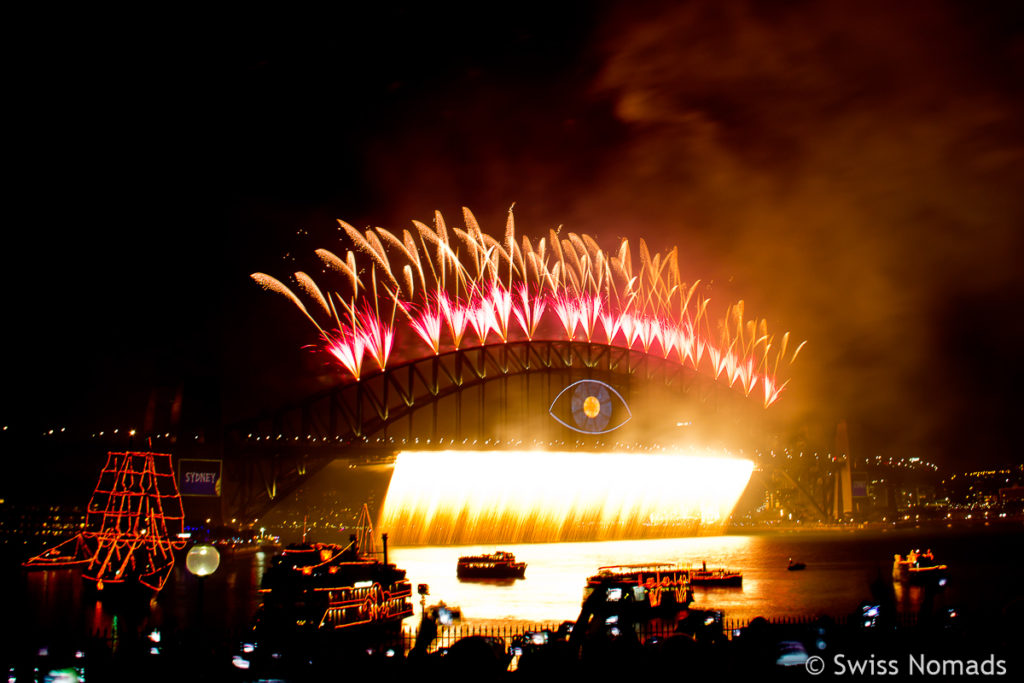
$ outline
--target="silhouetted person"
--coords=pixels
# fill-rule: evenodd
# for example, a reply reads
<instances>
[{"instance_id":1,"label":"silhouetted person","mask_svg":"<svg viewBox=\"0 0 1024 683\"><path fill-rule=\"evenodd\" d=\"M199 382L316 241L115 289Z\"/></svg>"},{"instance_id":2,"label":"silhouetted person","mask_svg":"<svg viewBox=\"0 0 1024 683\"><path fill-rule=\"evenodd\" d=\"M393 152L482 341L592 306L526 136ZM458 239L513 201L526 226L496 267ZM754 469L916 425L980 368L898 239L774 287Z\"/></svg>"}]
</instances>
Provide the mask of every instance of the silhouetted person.
<instances>
[{"instance_id":1,"label":"silhouetted person","mask_svg":"<svg viewBox=\"0 0 1024 683\"><path fill-rule=\"evenodd\" d=\"M435 620L427 615L424 610L414 646L409 654L410 659L426 657L428 649L437 636L437 626Z\"/></svg>"}]
</instances>

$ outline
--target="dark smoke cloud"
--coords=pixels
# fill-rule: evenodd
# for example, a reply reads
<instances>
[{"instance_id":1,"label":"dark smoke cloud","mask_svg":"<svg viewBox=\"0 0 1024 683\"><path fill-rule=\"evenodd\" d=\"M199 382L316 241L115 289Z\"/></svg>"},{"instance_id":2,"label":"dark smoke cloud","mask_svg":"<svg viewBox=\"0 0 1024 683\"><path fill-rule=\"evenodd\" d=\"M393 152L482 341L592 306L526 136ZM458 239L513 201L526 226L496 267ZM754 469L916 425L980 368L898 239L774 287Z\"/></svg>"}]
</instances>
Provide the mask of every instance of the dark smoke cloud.
<instances>
[{"instance_id":1,"label":"dark smoke cloud","mask_svg":"<svg viewBox=\"0 0 1024 683\"><path fill-rule=\"evenodd\" d=\"M977 15L960 5L928 3L739 3L691 2L613 12L598 39L606 61L594 85L594 97L612 97L616 116L628 130L628 140L606 164L598 187L573 205L573 223L642 225L661 247L675 241L710 260L699 265L729 282L725 290L747 298L749 310L809 341L779 412L818 429L817 441L826 440L838 419L849 417L861 450L939 457L1020 455L1006 435L1021 404L1017 387L1022 329L1013 309L1019 300L1024 143L1021 126L1022 35L1001 23L1013 17Z\"/></svg>"},{"instance_id":2,"label":"dark smoke cloud","mask_svg":"<svg viewBox=\"0 0 1024 683\"><path fill-rule=\"evenodd\" d=\"M385 87L355 92L338 111L373 111L349 120L348 138L360 139L359 194L324 210L357 224L399 226L440 209L455 223L462 204L472 207L486 229L499 232L513 200L520 231L542 234L559 223L611 245L620 237L645 238L658 250L679 245L687 275L708 281L719 311L736 298L746 299L748 315L767 318L770 330L807 340L786 395L769 413L785 439L801 437L809 447L830 447L837 422L847 418L856 454L916 455L943 460L1021 458L1009 430L1021 408L1019 357L1024 338L1016 308L1020 300L1024 171L1022 11L1014 5L925 2L705 2L579 4L535 9L526 4L507 14L436 15L415 11L372 40L377 54L408 53L408 61L390 62ZM311 81L329 83L352 68L317 56Z\"/></svg>"}]
</instances>

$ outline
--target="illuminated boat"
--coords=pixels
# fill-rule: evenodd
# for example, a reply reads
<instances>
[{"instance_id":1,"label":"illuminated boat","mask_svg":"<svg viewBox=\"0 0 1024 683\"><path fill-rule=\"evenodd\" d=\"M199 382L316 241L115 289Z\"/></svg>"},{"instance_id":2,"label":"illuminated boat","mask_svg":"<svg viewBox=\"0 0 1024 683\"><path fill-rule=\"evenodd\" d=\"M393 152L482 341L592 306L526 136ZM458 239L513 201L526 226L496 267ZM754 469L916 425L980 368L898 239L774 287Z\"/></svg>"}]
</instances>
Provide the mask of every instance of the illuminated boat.
<instances>
[{"instance_id":1,"label":"illuminated boat","mask_svg":"<svg viewBox=\"0 0 1024 683\"><path fill-rule=\"evenodd\" d=\"M583 597L584 604L597 591L603 591L603 601L607 603L621 603L623 608L637 616L645 614L673 614L687 609L693 600L693 592L690 569L670 564L649 564L645 565L623 565L600 567L598 573L588 578Z\"/></svg>"},{"instance_id":2,"label":"illuminated boat","mask_svg":"<svg viewBox=\"0 0 1024 683\"><path fill-rule=\"evenodd\" d=\"M87 508L86 528L71 538L22 564L29 569L48 569L78 566L88 585L94 585L99 598L130 595L137 591L148 599L163 588L175 567L174 553L183 549L186 542L183 537L183 508L169 454L146 452L110 452Z\"/></svg>"},{"instance_id":3,"label":"illuminated boat","mask_svg":"<svg viewBox=\"0 0 1024 683\"><path fill-rule=\"evenodd\" d=\"M287 546L273 561L272 565L265 573L258 593L264 599L256 615L253 631L257 639L270 638L296 639L315 634L375 634L398 633L403 619L412 615L411 588L405 571L388 562L385 534L383 560L362 554L354 536L347 546L323 543L305 543Z\"/></svg>"},{"instance_id":4,"label":"illuminated boat","mask_svg":"<svg viewBox=\"0 0 1024 683\"><path fill-rule=\"evenodd\" d=\"M897 553L894 557L893 572L893 581L918 585L931 584L941 587L946 585L948 566L935 562L933 554L929 550L922 554L917 551L911 551L905 558Z\"/></svg>"},{"instance_id":5,"label":"illuminated boat","mask_svg":"<svg viewBox=\"0 0 1024 683\"><path fill-rule=\"evenodd\" d=\"M655 634L670 632L706 642L716 642L724 638L722 610L692 608L693 594L690 569L672 564L648 564L601 567L598 573L587 579L580 616L571 629L570 646L580 647L587 640L596 636L606 641L625 637L642 643L651 638L660 638Z\"/></svg>"},{"instance_id":6,"label":"illuminated boat","mask_svg":"<svg viewBox=\"0 0 1024 683\"><path fill-rule=\"evenodd\" d=\"M457 577L461 580L470 579L520 579L525 577L526 563L516 561L514 554L506 551L499 551L490 554L460 557L457 564Z\"/></svg>"}]
</instances>

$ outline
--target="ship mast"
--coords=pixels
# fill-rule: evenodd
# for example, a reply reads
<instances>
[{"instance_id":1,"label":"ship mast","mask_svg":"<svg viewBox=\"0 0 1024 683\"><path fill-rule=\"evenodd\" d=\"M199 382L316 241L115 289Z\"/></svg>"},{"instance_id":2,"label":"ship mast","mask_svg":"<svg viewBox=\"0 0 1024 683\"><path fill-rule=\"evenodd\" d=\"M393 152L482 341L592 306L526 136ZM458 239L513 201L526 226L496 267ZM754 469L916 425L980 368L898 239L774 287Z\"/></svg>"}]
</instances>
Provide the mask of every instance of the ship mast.
<instances>
[{"instance_id":1,"label":"ship mast","mask_svg":"<svg viewBox=\"0 0 1024 683\"><path fill-rule=\"evenodd\" d=\"M361 555L373 555L377 553L372 521L366 504L364 502L357 524L358 533L357 538L358 550Z\"/></svg>"}]
</instances>

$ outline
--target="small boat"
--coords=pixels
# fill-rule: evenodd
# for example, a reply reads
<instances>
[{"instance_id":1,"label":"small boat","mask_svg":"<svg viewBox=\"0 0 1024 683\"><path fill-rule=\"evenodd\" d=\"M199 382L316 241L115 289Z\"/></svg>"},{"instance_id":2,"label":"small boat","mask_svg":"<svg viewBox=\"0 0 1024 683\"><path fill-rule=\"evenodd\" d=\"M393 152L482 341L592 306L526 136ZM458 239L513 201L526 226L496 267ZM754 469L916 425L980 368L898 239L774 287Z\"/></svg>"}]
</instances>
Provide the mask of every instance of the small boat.
<instances>
[{"instance_id":1,"label":"small boat","mask_svg":"<svg viewBox=\"0 0 1024 683\"><path fill-rule=\"evenodd\" d=\"M937 563L930 549L923 553L915 550L907 554L906 558L898 554L894 555L893 574L893 581L918 585L933 584L940 586L946 585L948 566Z\"/></svg>"},{"instance_id":2,"label":"small boat","mask_svg":"<svg viewBox=\"0 0 1024 683\"><path fill-rule=\"evenodd\" d=\"M798 561L794 562L792 558L790 558L787 568L790 571L797 571L806 569L806 564Z\"/></svg>"},{"instance_id":3,"label":"small boat","mask_svg":"<svg viewBox=\"0 0 1024 683\"><path fill-rule=\"evenodd\" d=\"M491 554L460 557L457 564L457 576L460 580L469 579L521 579L525 577L526 562L517 562L513 553L505 551L497 551Z\"/></svg>"},{"instance_id":4,"label":"small boat","mask_svg":"<svg viewBox=\"0 0 1024 683\"><path fill-rule=\"evenodd\" d=\"M696 586L709 587L742 587L742 574L739 572L721 568L716 568L708 569L704 566L700 569L690 571L690 583Z\"/></svg>"}]
</instances>

